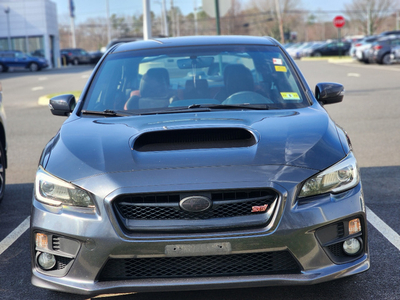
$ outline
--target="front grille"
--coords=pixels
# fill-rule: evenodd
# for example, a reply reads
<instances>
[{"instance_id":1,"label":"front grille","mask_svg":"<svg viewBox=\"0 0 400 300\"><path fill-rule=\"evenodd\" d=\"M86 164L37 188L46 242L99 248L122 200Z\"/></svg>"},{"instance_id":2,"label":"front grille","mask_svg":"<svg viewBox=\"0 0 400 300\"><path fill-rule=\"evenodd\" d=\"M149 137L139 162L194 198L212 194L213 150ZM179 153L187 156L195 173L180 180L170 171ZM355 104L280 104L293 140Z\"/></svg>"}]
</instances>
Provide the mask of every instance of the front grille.
<instances>
[{"instance_id":1,"label":"front grille","mask_svg":"<svg viewBox=\"0 0 400 300\"><path fill-rule=\"evenodd\" d=\"M147 258L109 259L100 274L99 281L125 280L160 278L185 278L219 276L239 276L281 274L291 274L300 273L301 270L298 263L288 251L279 251L277 252L269 252L240 254L186 257L167 257Z\"/></svg>"},{"instance_id":2,"label":"front grille","mask_svg":"<svg viewBox=\"0 0 400 300\"><path fill-rule=\"evenodd\" d=\"M124 195L114 201L117 210L124 219L141 220L199 220L219 218L227 218L241 216L248 216L256 214L252 210L252 206L262 206L266 204L271 205L277 199L278 195L272 190L242 190L238 191L210 192L210 198L213 204L210 209L203 212L190 212L180 209L179 202L183 197L181 194L165 194L143 195ZM194 195L200 192L193 192Z\"/></svg>"}]
</instances>

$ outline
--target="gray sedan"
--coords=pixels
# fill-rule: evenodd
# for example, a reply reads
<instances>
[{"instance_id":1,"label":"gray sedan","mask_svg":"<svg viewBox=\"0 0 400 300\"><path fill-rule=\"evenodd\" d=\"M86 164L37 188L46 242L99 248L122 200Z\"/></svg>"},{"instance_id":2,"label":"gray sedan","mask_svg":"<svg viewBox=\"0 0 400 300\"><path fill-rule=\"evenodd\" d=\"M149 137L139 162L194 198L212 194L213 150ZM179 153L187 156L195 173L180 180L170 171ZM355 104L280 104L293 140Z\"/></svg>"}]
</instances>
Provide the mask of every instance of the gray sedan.
<instances>
[{"instance_id":1,"label":"gray sedan","mask_svg":"<svg viewBox=\"0 0 400 300\"><path fill-rule=\"evenodd\" d=\"M347 133L332 121L323 106L343 101L344 87L337 83L318 83L313 93L294 62L280 44L272 38L228 36L204 36L141 41L115 45L100 59L77 104L73 95L61 95L49 100L52 114L68 117L58 132L44 148L37 171L32 202L31 231L32 283L40 287L65 292L94 295L114 292L187 290L280 285L313 284L356 274L369 269L367 225L362 187L356 159Z\"/></svg>"}]
</instances>

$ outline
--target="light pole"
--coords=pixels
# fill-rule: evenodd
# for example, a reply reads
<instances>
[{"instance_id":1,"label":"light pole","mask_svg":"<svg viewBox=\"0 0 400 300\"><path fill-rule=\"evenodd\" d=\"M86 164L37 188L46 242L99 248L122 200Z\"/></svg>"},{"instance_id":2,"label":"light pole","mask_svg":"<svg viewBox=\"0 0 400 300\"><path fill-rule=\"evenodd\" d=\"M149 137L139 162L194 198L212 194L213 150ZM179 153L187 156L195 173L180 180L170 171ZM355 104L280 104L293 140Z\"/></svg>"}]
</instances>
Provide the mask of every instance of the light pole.
<instances>
[{"instance_id":1,"label":"light pole","mask_svg":"<svg viewBox=\"0 0 400 300\"><path fill-rule=\"evenodd\" d=\"M7 17L8 34L8 50L12 50L11 47L11 43L10 26L10 22L9 17L10 9L9 7L5 7L7 8L3 11L6 13Z\"/></svg>"}]
</instances>

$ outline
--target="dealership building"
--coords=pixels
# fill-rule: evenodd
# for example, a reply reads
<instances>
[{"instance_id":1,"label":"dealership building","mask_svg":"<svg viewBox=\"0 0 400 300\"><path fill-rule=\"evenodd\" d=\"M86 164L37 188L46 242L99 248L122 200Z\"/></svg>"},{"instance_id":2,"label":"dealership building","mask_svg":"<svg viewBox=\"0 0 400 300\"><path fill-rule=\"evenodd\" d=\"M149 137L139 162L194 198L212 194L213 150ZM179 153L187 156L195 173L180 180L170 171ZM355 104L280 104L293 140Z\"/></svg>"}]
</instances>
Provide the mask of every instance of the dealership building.
<instances>
[{"instance_id":1,"label":"dealership building","mask_svg":"<svg viewBox=\"0 0 400 300\"><path fill-rule=\"evenodd\" d=\"M55 3L49 0L0 0L0 50L19 50L32 55L45 57L48 60L50 67L57 67L60 55L57 13L57 8Z\"/></svg>"}]
</instances>

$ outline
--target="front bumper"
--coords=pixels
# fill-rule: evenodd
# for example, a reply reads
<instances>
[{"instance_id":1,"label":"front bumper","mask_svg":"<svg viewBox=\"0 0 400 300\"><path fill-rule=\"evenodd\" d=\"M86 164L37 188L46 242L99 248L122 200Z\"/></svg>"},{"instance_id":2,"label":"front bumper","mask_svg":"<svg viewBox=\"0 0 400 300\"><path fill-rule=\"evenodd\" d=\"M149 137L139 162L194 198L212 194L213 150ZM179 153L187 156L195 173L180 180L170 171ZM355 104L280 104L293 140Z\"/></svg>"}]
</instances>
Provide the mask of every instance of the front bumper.
<instances>
[{"instance_id":1,"label":"front bumper","mask_svg":"<svg viewBox=\"0 0 400 300\"><path fill-rule=\"evenodd\" d=\"M130 233L123 230L106 202L104 209L99 209L98 213L76 215L71 223L71 212L54 209L49 213L49 208L34 200L31 222L32 246L32 284L41 287L66 292L91 295L109 293L212 289L286 285L305 285L323 282L363 272L369 269L369 261L366 218L361 183L353 189L338 195L321 195L299 205L293 196L277 185L273 186L282 196L272 221L268 226L218 232L188 233ZM277 270L263 274L257 270L248 274L235 273L206 276L194 276L178 275L155 277L119 278L119 272L112 281L102 275L108 260L127 260L131 261L146 259L191 258L189 252L171 254L170 247L181 246L212 245L230 245L220 254L208 247L204 252L193 252L197 256L209 257L207 250L214 256L221 255L225 256L287 252L299 268L286 273ZM336 260L325 246L331 243L321 242L317 233L319 229L345 222L355 217L360 218L362 225L362 234L359 238L363 240L362 250L357 256ZM37 263L34 236L36 232L41 232L70 240L77 246L68 250L71 257L62 272L53 273L40 270ZM336 241L342 241L345 237L332 237ZM262 264L256 260L255 265Z\"/></svg>"}]
</instances>

